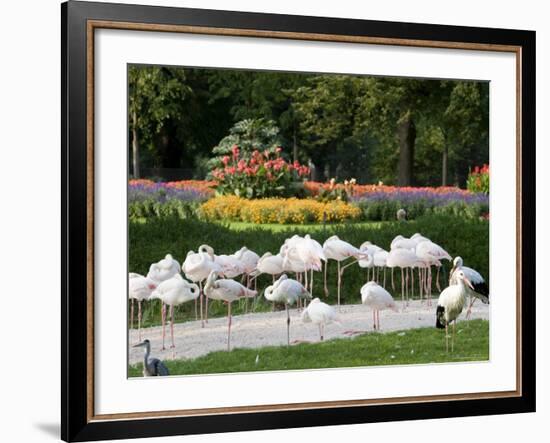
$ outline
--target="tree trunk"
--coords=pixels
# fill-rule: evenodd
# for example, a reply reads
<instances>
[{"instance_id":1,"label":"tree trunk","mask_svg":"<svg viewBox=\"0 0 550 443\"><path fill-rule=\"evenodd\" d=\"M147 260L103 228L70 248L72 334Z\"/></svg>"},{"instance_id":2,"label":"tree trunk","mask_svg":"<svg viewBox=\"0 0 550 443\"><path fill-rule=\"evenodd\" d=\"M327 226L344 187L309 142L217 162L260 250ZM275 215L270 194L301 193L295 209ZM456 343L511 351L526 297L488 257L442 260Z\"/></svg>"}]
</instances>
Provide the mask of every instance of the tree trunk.
<instances>
[{"instance_id":1,"label":"tree trunk","mask_svg":"<svg viewBox=\"0 0 550 443\"><path fill-rule=\"evenodd\" d=\"M414 145L415 146L416 131L414 123L410 116L406 116L398 125L398 135L400 152L398 170L398 186L408 186L412 185L413 181Z\"/></svg>"},{"instance_id":2,"label":"tree trunk","mask_svg":"<svg viewBox=\"0 0 550 443\"><path fill-rule=\"evenodd\" d=\"M139 143L137 133L137 116L135 110L132 115L133 124L132 133L132 156L133 172L133 176L136 180L140 178L139 159Z\"/></svg>"},{"instance_id":3,"label":"tree trunk","mask_svg":"<svg viewBox=\"0 0 550 443\"><path fill-rule=\"evenodd\" d=\"M448 172L447 174L448 166L448 147L446 143L444 145L442 159L442 186L447 186L448 178Z\"/></svg>"}]
</instances>

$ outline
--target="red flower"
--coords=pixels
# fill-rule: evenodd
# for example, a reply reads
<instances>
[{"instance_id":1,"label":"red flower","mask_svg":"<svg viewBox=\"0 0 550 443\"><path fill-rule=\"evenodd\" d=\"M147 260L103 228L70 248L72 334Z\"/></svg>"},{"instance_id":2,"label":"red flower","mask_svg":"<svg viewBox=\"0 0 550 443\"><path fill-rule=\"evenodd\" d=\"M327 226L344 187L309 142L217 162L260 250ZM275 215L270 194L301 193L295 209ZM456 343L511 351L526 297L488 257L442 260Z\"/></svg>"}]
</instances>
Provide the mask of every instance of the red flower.
<instances>
[{"instance_id":1,"label":"red flower","mask_svg":"<svg viewBox=\"0 0 550 443\"><path fill-rule=\"evenodd\" d=\"M239 155L240 151L237 145L234 145L232 148L233 159L234 158L236 159Z\"/></svg>"}]
</instances>

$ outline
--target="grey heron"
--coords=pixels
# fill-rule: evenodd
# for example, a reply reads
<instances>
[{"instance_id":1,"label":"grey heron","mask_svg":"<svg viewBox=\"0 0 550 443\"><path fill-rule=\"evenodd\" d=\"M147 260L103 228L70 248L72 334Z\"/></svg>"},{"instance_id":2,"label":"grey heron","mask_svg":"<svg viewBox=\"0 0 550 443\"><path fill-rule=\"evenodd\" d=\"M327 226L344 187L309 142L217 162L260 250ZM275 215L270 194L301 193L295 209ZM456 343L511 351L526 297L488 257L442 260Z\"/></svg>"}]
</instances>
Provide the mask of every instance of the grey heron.
<instances>
[{"instance_id":1,"label":"grey heron","mask_svg":"<svg viewBox=\"0 0 550 443\"><path fill-rule=\"evenodd\" d=\"M158 358L150 357L150 352L151 348L150 341L147 339L142 342L133 346L134 348L140 347L144 347L143 373L144 377L155 376L169 376L169 371L165 364Z\"/></svg>"}]
</instances>

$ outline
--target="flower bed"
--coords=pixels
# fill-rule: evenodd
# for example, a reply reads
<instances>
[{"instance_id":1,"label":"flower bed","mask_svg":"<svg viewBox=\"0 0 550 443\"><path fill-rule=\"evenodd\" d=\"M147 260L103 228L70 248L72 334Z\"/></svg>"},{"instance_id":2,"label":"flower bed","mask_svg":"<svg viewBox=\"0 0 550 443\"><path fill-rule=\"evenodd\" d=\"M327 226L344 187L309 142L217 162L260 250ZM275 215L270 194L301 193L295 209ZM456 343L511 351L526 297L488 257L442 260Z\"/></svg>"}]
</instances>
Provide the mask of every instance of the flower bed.
<instances>
[{"instance_id":1,"label":"flower bed","mask_svg":"<svg viewBox=\"0 0 550 443\"><path fill-rule=\"evenodd\" d=\"M249 200L233 196L221 196L209 200L201 205L200 214L203 219L211 221L216 220L241 221L255 223L270 223L293 224L317 223L325 221L329 223L357 220L361 217L361 211L358 207L339 201L335 201L324 203L315 200L290 198L286 199L276 198Z\"/></svg>"},{"instance_id":2,"label":"flower bed","mask_svg":"<svg viewBox=\"0 0 550 443\"><path fill-rule=\"evenodd\" d=\"M130 218L138 218L154 216L170 216L174 215L183 218L187 218L194 217L197 210L201 203L205 201L213 195L214 191L210 188L211 182L203 181L180 181L161 183L156 183L150 180L130 180L128 190L128 212Z\"/></svg>"}]
</instances>

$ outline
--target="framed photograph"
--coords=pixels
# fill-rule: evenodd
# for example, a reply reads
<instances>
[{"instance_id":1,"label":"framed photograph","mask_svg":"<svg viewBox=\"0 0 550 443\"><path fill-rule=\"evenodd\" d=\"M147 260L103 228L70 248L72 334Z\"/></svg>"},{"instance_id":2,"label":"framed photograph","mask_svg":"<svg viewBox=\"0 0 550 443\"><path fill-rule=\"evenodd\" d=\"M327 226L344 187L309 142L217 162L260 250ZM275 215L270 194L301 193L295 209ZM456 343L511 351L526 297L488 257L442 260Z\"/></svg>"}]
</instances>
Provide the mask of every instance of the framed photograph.
<instances>
[{"instance_id":1,"label":"framed photograph","mask_svg":"<svg viewBox=\"0 0 550 443\"><path fill-rule=\"evenodd\" d=\"M81 441L527 412L535 411L535 32L525 31L70 1L62 5L62 439Z\"/></svg>"}]
</instances>

